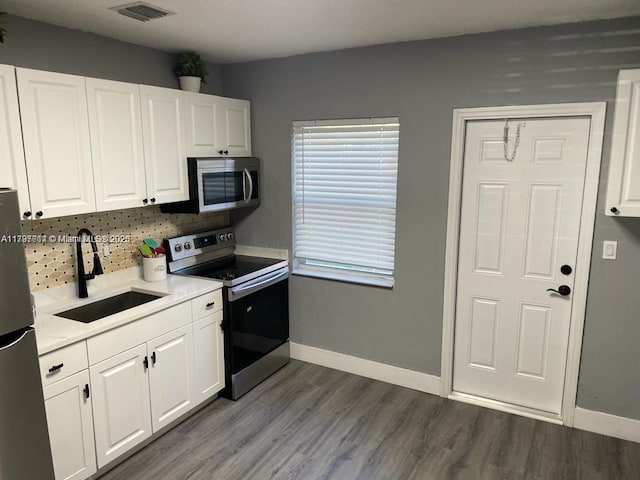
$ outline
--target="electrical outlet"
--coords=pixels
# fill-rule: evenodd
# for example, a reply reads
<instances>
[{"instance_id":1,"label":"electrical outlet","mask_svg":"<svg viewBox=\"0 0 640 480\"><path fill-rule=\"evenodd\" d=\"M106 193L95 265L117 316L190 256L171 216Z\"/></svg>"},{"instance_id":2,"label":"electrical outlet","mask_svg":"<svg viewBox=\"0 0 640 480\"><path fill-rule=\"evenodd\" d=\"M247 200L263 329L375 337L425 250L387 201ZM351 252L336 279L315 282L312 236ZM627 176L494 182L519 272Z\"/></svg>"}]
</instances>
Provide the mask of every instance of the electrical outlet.
<instances>
[{"instance_id":1,"label":"electrical outlet","mask_svg":"<svg viewBox=\"0 0 640 480\"><path fill-rule=\"evenodd\" d=\"M617 256L617 241L603 241L603 251L602 258L609 260L616 260Z\"/></svg>"}]
</instances>

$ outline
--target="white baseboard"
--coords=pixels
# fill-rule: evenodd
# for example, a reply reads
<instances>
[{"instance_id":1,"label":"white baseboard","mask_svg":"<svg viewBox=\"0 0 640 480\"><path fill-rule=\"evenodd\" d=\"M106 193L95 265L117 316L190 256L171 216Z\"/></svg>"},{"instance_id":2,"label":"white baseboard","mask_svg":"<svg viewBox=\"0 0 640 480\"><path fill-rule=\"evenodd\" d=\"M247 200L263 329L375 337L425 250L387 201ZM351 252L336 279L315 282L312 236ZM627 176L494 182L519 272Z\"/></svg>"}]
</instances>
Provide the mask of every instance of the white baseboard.
<instances>
[{"instance_id":1,"label":"white baseboard","mask_svg":"<svg viewBox=\"0 0 640 480\"><path fill-rule=\"evenodd\" d=\"M601 412L576 407L574 415L574 427L579 429L601 434L622 439L640 443L640 420L617 416Z\"/></svg>"},{"instance_id":2,"label":"white baseboard","mask_svg":"<svg viewBox=\"0 0 640 480\"><path fill-rule=\"evenodd\" d=\"M435 395L440 395L440 377L395 366L385 364L353 356L291 342L291 358L366 377Z\"/></svg>"}]
</instances>

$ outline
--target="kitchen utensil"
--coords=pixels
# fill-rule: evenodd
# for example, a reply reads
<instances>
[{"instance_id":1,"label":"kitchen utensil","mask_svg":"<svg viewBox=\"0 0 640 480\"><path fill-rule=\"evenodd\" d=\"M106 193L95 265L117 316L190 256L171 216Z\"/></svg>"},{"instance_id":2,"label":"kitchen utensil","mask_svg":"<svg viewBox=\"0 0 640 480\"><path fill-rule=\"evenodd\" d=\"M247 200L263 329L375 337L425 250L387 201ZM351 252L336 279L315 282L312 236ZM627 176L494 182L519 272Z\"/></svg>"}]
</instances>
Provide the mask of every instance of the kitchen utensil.
<instances>
[{"instance_id":1,"label":"kitchen utensil","mask_svg":"<svg viewBox=\"0 0 640 480\"><path fill-rule=\"evenodd\" d=\"M158 243L152 238L148 237L150 238L146 238L143 240L144 244L148 245L151 249L154 249L158 247Z\"/></svg>"},{"instance_id":2,"label":"kitchen utensil","mask_svg":"<svg viewBox=\"0 0 640 480\"><path fill-rule=\"evenodd\" d=\"M145 242L138 247L143 257L153 257L153 252L149 246L148 246Z\"/></svg>"}]
</instances>

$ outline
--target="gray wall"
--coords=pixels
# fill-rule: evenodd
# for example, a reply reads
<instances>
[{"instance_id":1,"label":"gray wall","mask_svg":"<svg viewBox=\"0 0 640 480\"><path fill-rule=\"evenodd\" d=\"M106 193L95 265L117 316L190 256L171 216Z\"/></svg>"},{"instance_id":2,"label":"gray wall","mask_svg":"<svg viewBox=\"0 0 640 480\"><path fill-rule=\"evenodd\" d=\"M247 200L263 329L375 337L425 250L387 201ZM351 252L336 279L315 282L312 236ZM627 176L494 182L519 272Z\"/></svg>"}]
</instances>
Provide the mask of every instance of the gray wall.
<instances>
[{"instance_id":1,"label":"gray wall","mask_svg":"<svg viewBox=\"0 0 640 480\"><path fill-rule=\"evenodd\" d=\"M179 88L178 80L173 73L172 69L176 62L176 55L77 30L70 29L14 16L8 16L3 23L9 34L5 38L5 43L0 45L0 63L23 67L99 78L175 88ZM209 76L201 91L205 93L222 94L222 74L220 65L208 63Z\"/></svg>"},{"instance_id":2,"label":"gray wall","mask_svg":"<svg viewBox=\"0 0 640 480\"><path fill-rule=\"evenodd\" d=\"M253 151L264 161L263 204L253 213L234 214L241 242L279 248L291 248L290 132L293 120L391 116L399 116L401 125L398 184L396 286L390 290L295 276L291 280L291 336L294 341L436 375L440 374L442 307L452 109L459 107L614 100L617 70L640 66L640 18L625 19L493 33L330 52L223 66L225 94L252 100ZM578 401L583 407L640 419L640 298L637 287L640 274L640 219L612 219L603 215L613 105L609 104L600 191ZM600 259L603 239L619 241L619 259L614 262Z\"/></svg>"}]
</instances>

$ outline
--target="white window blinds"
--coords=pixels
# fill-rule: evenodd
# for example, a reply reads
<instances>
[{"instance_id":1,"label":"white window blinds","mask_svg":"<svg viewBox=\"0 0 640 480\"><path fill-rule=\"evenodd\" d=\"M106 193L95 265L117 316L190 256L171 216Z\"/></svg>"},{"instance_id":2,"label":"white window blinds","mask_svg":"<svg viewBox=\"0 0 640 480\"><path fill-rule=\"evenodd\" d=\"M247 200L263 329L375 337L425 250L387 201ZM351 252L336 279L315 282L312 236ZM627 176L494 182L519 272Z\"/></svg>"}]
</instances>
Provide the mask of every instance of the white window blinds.
<instances>
[{"instance_id":1,"label":"white window blinds","mask_svg":"<svg viewBox=\"0 0 640 480\"><path fill-rule=\"evenodd\" d=\"M393 286L395 241L397 168L398 160L399 122L396 118L307 122L294 122L292 144L293 168L293 229L294 273L388 286Z\"/></svg>"}]
</instances>

